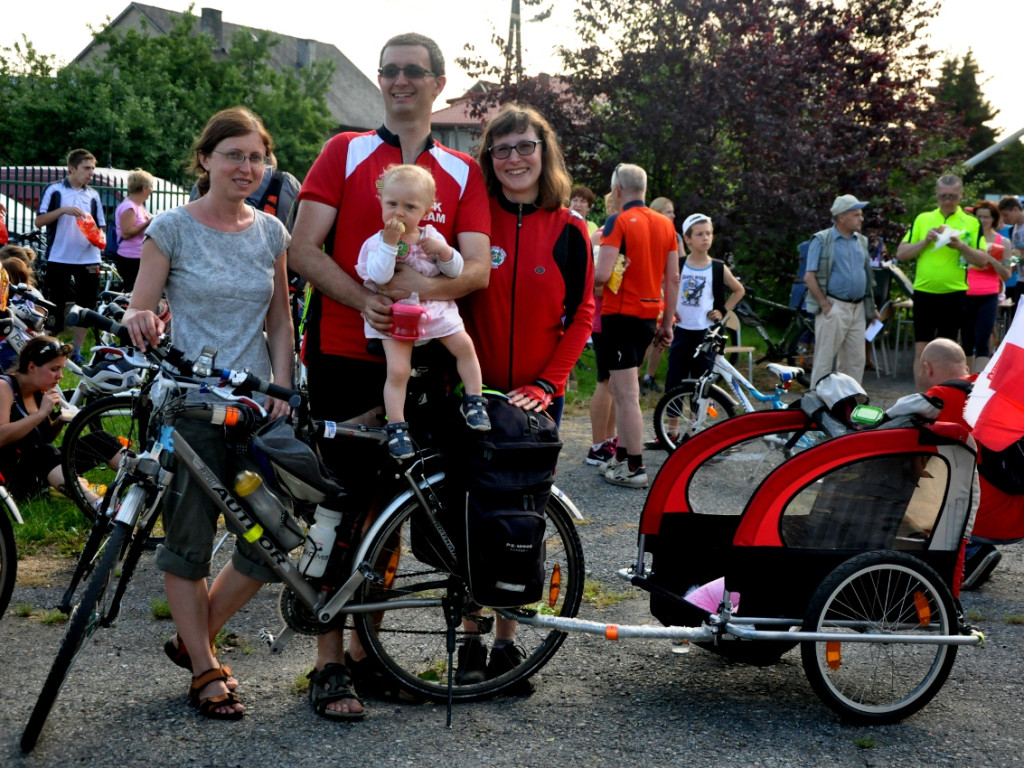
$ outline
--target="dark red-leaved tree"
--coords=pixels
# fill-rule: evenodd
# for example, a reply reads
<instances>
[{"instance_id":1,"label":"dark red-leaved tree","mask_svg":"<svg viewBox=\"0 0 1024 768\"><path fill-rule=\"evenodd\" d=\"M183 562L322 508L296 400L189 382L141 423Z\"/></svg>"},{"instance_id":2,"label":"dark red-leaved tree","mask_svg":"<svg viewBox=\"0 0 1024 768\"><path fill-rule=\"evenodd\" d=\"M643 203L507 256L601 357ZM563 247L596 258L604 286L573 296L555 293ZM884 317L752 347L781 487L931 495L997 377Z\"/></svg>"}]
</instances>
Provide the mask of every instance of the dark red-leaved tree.
<instances>
[{"instance_id":1,"label":"dark red-leaved tree","mask_svg":"<svg viewBox=\"0 0 1024 768\"><path fill-rule=\"evenodd\" d=\"M676 202L677 220L698 209L712 216L718 233L716 251L734 253L741 272L762 286L787 281L795 266L795 244L830 223L828 210L834 196L847 192L872 202L871 214L891 218L908 214L899 192L965 158L962 131L936 103L926 87L934 54L919 42L922 30L937 8L934 0L852 0L844 4L804 0L592 0L576 0L577 42L562 49L567 89L554 93L535 80L510 84L486 96L494 102L520 98L538 105L560 131L575 178L604 193L616 162L635 162L649 171L649 196L666 195Z\"/></svg>"}]
</instances>

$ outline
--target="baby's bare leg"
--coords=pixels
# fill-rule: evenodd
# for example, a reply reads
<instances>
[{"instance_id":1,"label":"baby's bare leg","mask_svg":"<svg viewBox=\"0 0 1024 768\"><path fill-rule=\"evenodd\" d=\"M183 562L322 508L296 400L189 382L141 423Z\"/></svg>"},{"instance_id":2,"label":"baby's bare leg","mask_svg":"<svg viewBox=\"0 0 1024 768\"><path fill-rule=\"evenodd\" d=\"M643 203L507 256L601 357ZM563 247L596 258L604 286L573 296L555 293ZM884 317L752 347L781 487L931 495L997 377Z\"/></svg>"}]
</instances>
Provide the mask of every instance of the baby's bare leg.
<instances>
[{"instance_id":1,"label":"baby's bare leg","mask_svg":"<svg viewBox=\"0 0 1024 768\"><path fill-rule=\"evenodd\" d=\"M464 385L466 394L471 395L482 395L482 375L479 363L472 340L465 330L440 338L441 342L455 358L458 372Z\"/></svg>"},{"instance_id":2,"label":"baby's bare leg","mask_svg":"<svg viewBox=\"0 0 1024 768\"><path fill-rule=\"evenodd\" d=\"M405 421L404 410L408 381L411 374L411 359L414 342L394 339L384 339L383 344L387 362L387 376L383 396L387 416L390 423L395 423Z\"/></svg>"}]
</instances>

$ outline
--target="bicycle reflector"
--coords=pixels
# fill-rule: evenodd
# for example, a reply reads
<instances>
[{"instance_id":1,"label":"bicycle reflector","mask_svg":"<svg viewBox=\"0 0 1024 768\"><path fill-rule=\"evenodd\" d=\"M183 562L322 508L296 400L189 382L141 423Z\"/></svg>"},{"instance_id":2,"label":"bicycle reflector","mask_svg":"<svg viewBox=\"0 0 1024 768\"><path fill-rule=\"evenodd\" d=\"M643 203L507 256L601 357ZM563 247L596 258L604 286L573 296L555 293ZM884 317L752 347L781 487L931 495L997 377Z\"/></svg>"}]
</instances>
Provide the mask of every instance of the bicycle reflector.
<instances>
[{"instance_id":1,"label":"bicycle reflector","mask_svg":"<svg viewBox=\"0 0 1024 768\"><path fill-rule=\"evenodd\" d=\"M561 586L561 577L560 564L555 563L552 572L549 584L548 599L548 604L549 608L554 609L557 603L560 594Z\"/></svg>"},{"instance_id":2,"label":"bicycle reflector","mask_svg":"<svg viewBox=\"0 0 1024 768\"><path fill-rule=\"evenodd\" d=\"M931 620L931 609L927 598L919 589L913 593L913 599L919 622L924 627L930 626Z\"/></svg>"},{"instance_id":3,"label":"bicycle reflector","mask_svg":"<svg viewBox=\"0 0 1024 768\"><path fill-rule=\"evenodd\" d=\"M826 662L829 669L835 671L841 666L841 643L836 641L828 641L826 644Z\"/></svg>"},{"instance_id":4,"label":"bicycle reflector","mask_svg":"<svg viewBox=\"0 0 1024 768\"><path fill-rule=\"evenodd\" d=\"M712 418L718 418L718 412L713 404L709 403L708 408L708 415Z\"/></svg>"}]
</instances>

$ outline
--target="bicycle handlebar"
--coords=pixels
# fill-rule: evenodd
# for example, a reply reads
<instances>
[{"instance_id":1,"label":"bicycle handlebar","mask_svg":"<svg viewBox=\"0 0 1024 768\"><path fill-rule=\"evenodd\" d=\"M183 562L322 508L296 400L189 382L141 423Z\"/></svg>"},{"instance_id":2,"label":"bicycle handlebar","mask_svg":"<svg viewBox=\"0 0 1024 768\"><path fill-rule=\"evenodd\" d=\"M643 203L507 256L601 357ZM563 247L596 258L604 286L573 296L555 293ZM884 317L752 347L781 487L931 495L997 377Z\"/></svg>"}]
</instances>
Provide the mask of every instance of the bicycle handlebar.
<instances>
[{"instance_id":1,"label":"bicycle handlebar","mask_svg":"<svg viewBox=\"0 0 1024 768\"><path fill-rule=\"evenodd\" d=\"M248 391L257 391L286 402L293 408L300 407L303 393L262 380L248 371L236 371L229 369L215 369L212 374L219 375L221 381L229 382L232 386Z\"/></svg>"},{"instance_id":2,"label":"bicycle handlebar","mask_svg":"<svg viewBox=\"0 0 1024 768\"><path fill-rule=\"evenodd\" d=\"M9 286L9 292L13 293L19 296L25 296L34 304L50 311L56 310L56 304L40 297L34 289L23 283L15 284L11 283Z\"/></svg>"},{"instance_id":3,"label":"bicycle handlebar","mask_svg":"<svg viewBox=\"0 0 1024 768\"><path fill-rule=\"evenodd\" d=\"M126 345L131 345L132 343L127 327L112 319L89 309L74 304L66 319L67 324L85 328L97 328L108 332L114 335Z\"/></svg>"}]
</instances>

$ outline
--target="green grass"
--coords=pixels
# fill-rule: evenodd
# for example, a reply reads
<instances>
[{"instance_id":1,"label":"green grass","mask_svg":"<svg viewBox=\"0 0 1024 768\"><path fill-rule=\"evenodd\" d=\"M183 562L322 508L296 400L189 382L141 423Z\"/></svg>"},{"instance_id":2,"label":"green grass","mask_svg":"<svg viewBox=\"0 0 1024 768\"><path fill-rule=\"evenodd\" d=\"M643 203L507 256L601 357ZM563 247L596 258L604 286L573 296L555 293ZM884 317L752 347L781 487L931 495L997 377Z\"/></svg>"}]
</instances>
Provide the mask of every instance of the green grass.
<instances>
[{"instance_id":1,"label":"green grass","mask_svg":"<svg viewBox=\"0 0 1024 768\"><path fill-rule=\"evenodd\" d=\"M61 557L76 557L92 526L71 499L53 497L46 493L27 500L19 500L18 505L25 525L14 524L16 547L19 556L28 556L44 551L52 552Z\"/></svg>"},{"instance_id":2,"label":"green grass","mask_svg":"<svg viewBox=\"0 0 1024 768\"><path fill-rule=\"evenodd\" d=\"M155 598L150 599L150 611L153 618L159 620L170 620L172 618L168 603L165 598Z\"/></svg>"},{"instance_id":3,"label":"green grass","mask_svg":"<svg viewBox=\"0 0 1024 768\"><path fill-rule=\"evenodd\" d=\"M600 608L606 608L614 606L623 601L634 597L633 593L621 592L615 592L611 590L599 583L588 579L584 583L583 601L590 605Z\"/></svg>"}]
</instances>

